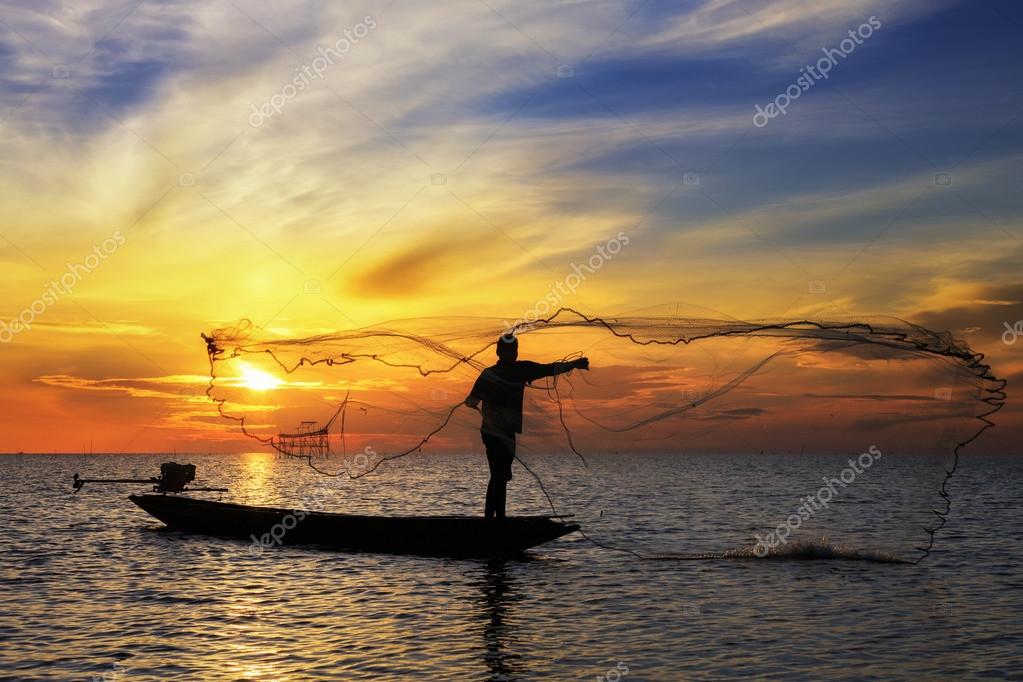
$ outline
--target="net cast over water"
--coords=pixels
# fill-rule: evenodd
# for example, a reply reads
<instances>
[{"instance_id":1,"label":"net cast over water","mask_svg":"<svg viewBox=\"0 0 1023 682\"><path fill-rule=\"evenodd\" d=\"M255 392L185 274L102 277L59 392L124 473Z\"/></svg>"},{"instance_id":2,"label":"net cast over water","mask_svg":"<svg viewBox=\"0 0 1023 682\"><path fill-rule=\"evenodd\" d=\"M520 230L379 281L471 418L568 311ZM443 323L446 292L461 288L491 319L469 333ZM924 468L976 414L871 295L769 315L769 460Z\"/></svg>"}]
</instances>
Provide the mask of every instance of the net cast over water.
<instances>
[{"instance_id":1,"label":"net cast over water","mask_svg":"<svg viewBox=\"0 0 1023 682\"><path fill-rule=\"evenodd\" d=\"M588 356L591 369L534 381L524 393L525 427L517 444L518 482L508 497L522 508L575 515L590 541L643 558L689 558L705 556L822 556L837 550L848 558L896 558L918 562L929 554L951 508L950 486L964 448L994 424L989 418L1005 403L1005 384L963 340L899 320L719 320L683 315L674 307L630 316L599 317L565 307L535 321L511 325L497 318L445 317L400 320L373 327L300 336L258 329L247 321L204 334L210 361L209 398L245 435L287 457L306 462L322 475L352 481L338 495L359 496L359 487L393 475L431 453L479 453L480 415L462 402L482 370L496 361L494 350L501 337L517 336L523 357L546 363ZM820 478L793 477L791 490L771 491L769 508L744 506L742 492L758 485L758 472L735 468L735 488L722 491L718 509L690 509L684 488L677 491L678 528L646 528L642 519L616 515L615 480L629 475L630 453L659 453L676 458L688 452L721 453L721 466L728 466L729 453L760 453L772 471L785 466L786 456L819 459ZM700 537L699 516L709 513L735 516L729 537ZM896 500L875 496L871 477L904 476L906 496ZM606 494L585 500L574 495L572 482L579 476L600 477ZM409 499L410 513L434 512L425 501ZM465 455L465 467L485 467L481 455ZM839 544L812 542L814 536L828 535ZM463 511L482 505L482 490ZM864 508L874 509L865 529ZM888 521L876 522L878 507Z\"/></svg>"}]
</instances>

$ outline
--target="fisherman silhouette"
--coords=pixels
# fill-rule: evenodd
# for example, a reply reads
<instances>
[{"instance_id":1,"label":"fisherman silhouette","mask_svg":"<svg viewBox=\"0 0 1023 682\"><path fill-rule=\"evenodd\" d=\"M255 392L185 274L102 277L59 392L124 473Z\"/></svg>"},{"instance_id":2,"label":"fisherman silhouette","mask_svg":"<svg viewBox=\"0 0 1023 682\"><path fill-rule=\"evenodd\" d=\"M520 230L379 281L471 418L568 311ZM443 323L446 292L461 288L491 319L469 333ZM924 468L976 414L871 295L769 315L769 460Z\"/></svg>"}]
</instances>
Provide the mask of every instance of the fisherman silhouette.
<instances>
[{"instance_id":1,"label":"fisherman silhouette","mask_svg":"<svg viewBox=\"0 0 1023 682\"><path fill-rule=\"evenodd\" d=\"M487 518L505 518L507 482L512 478L511 466L515 455L515 435L522 432L522 409L525 386L535 380L558 375L576 369L589 370L589 360L584 357L571 361L546 364L518 360L518 339L511 335L503 335L496 343L498 362L482 371L465 401L466 405L475 410L482 400L481 438L486 450L490 473L486 497L485 514Z\"/></svg>"}]
</instances>

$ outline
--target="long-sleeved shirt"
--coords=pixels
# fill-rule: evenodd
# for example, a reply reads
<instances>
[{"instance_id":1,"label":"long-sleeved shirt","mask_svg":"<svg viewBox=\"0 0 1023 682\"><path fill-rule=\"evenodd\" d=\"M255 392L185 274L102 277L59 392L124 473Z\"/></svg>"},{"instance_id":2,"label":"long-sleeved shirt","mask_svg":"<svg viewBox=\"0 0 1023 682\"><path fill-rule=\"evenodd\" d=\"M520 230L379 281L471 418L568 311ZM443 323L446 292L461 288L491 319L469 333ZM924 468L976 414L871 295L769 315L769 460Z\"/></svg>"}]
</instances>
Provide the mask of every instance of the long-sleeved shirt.
<instances>
[{"instance_id":1,"label":"long-sleeved shirt","mask_svg":"<svg viewBox=\"0 0 1023 682\"><path fill-rule=\"evenodd\" d=\"M522 412L525 385L543 377L553 376L567 372L576 366L570 362L561 362L546 364L519 360L510 362L500 362L483 370L474 385L469 398L482 401L482 430L505 434L522 433Z\"/></svg>"}]
</instances>

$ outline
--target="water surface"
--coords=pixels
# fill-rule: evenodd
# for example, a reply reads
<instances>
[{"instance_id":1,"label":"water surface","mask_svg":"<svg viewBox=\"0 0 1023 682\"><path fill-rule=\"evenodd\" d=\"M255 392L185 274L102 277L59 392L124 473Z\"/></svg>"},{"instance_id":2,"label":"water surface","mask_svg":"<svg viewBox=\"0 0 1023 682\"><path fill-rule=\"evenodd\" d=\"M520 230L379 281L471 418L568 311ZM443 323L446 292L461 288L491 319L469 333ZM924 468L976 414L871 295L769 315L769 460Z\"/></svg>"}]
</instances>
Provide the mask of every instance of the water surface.
<instances>
[{"instance_id":1,"label":"water surface","mask_svg":"<svg viewBox=\"0 0 1023 682\"><path fill-rule=\"evenodd\" d=\"M1019 576L1020 462L1008 457L967 457L952 486L956 507L933 556L919 566L842 561L762 560L641 561L626 553L598 548L576 534L532 551L530 560L499 563L325 552L293 547L253 554L246 543L167 532L125 498L136 489L91 487L71 496L70 477L76 470L96 476L152 476L166 456L0 456L0 655L0 680L354 680L405 679L496 680L566 679L679 680L750 676L762 679L1023 679L1023 579ZM561 512L573 512L596 540L647 554L719 552L740 547L784 521L805 496L844 468L847 456L643 456L591 457L589 469L568 458L529 458ZM393 464L357 483L323 480L300 466L264 455L177 457L197 464L202 482L231 487L223 500L297 507L302 499L326 510L378 513L479 513L486 465L474 457L421 456ZM936 498L941 461L891 455L858 477L825 511L809 519L799 534L913 558ZM519 467L509 493L514 513L544 513L547 501Z\"/></svg>"}]
</instances>

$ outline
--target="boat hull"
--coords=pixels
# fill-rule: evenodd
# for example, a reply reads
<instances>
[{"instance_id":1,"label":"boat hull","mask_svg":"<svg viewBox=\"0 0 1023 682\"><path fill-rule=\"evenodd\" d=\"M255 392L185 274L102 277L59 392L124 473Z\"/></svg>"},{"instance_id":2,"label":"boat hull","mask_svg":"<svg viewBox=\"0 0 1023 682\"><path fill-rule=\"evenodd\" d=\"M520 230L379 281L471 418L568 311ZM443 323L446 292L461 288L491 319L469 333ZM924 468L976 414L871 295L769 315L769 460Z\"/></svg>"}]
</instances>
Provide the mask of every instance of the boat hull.
<instances>
[{"instance_id":1,"label":"boat hull","mask_svg":"<svg viewBox=\"0 0 1023 682\"><path fill-rule=\"evenodd\" d=\"M272 547L279 544L316 546L345 551L479 558L516 556L531 548L578 530L578 525L562 522L546 516L511 517L501 520L490 520L478 517L442 516L383 517L314 512L250 506L167 495L130 495L131 501L171 529L185 532L247 540L255 547Z\"/></svg>"}]
</instances>

